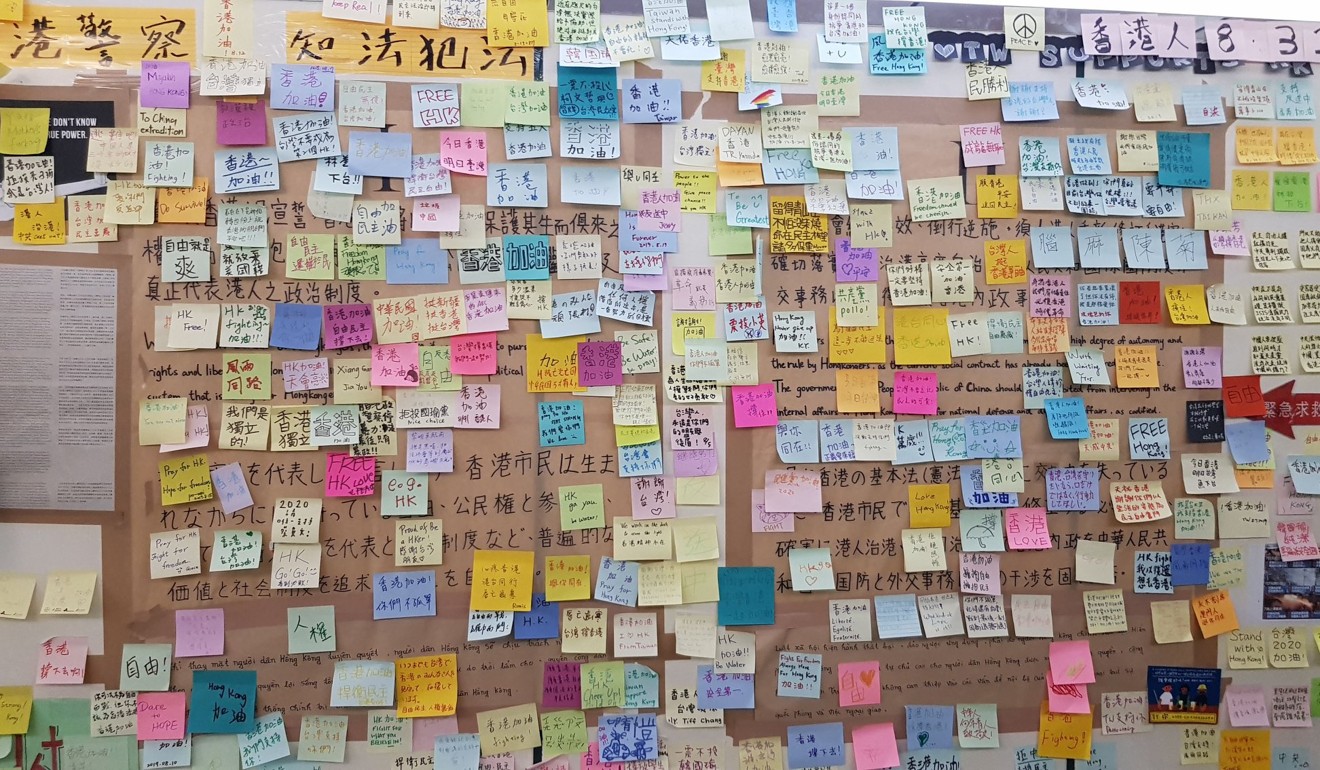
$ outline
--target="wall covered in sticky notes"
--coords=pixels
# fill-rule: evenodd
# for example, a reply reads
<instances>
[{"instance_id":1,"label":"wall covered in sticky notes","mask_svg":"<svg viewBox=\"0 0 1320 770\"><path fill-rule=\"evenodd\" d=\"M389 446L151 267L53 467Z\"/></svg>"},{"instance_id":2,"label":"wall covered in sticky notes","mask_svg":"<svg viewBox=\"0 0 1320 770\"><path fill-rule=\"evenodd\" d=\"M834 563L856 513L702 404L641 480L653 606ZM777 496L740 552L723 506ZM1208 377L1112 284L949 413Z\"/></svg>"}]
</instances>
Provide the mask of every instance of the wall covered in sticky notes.
<instances>
[{"instance_id":1,"label":"wall covered in sticky notes","mask_svg":"<svg viewBox=\"0 0 1320 770\"><path fill-rule=\"evenodd\" d=\"M24 768L53 748L64 764L177 766L182 751L203 767L595 766L809 768L1059 763L1308 767L1316 697L1318 418L1318 310L1314 114L1307 37L1290 52L1265 23L1126 14L1050 15L1028 7L980 11L981 31L962 31L943 8L791 3L708 0L703 15L664 0L626 9L593 2L344 2L259 8L218 0L200 14L102 9L95 21L58 6L12 10L13 63L49 79L68 66L130 67L104 89L4 89L0 141L13 254L116 269L123 301L118 488L127 520L101 540L123 569L41 574L0 564L0 623L24 624L42 584L32 675L0 682L0 730ZM96 590L112 594L102 640L61 618L90 611ZM82 682L106 686L93 700L52 698Z\"/></svg>"}]
</instances>

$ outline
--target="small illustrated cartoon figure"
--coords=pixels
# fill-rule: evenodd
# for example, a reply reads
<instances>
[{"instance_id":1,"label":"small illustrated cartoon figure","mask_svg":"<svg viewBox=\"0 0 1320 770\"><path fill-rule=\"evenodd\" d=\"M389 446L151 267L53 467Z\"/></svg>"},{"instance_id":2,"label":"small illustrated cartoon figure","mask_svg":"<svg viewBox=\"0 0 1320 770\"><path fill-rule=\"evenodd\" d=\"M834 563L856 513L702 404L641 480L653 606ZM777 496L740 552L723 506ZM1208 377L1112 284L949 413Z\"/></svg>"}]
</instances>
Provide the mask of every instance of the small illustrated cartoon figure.
<instances>
[{"instance_id":1,"label":"small illustrated cartoon figure","mask_svg":"<svg viewBox=\"0 0 1320 770\"><path fill-rule=\"evenodd\" d=\"M1191 710L1191 703L1190 688L1186 685L1181 685L1177 701L1177 710L1182 711L1186 711Z\"/></svg>"},{"instance_id":2,"label":"small illustrated cartoon figure","mask_svg":"<svg viewBox=\"0 0 1320 770\"><path fill-rule=\"evenodd\" d=\"M1173 711L1174 698L1171 685L1165 685L1162 692L1159 697L1159 705L1162 710Z\"/></svg>"},{"instance_id":3,"label":"small illustrated cartoon figure","mask_svg":"<svg viewBox=\"0 0 1320 770\"><path fill-rule=\"evenodd\" d=\"M1206 711L1208 708L1208 689L1206 684L1199 684L1197 690L1195 697L1196 711Z\"/></svg>"}]
</instances>

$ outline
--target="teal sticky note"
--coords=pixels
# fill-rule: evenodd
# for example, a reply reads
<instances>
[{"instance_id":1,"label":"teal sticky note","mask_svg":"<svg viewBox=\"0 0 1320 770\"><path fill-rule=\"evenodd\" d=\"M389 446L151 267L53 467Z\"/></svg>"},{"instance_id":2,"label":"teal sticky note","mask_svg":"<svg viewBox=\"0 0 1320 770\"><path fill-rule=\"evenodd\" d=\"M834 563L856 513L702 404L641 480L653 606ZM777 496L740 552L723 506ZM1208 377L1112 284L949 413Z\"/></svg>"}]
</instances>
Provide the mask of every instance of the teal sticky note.
<instances>
[{"instance_id":1,"label":"teal sticky note","mask_svg":"<svg viewBox=\"0 0 1320 770\"><path fill-rule=\"evenodd\" d=\"M659 676L657 672L641 664L627 663L625 667L625 708L658 708L659 692Z\"/></svg>"},{"instance_id":2,"label":"teal sticky note","mask_svg":"<svg viewBox=\"0 0 1320 770\"><path fill-rule=\"evenodd\" d=\"M1201 132L1187 132L1159 131L1157 135L1157 149L1159 166L1158 183L1163 186L1174 187L1209 188L1211 176L1210 134Z\"/></svg>"},{"instance_id":3,"label":"teal sticky note","mask_svg":"<svg viewBox=\"0 0 1320 770\"><path fill-rule=\"evenodd\" d=\"M1056 440L1083 440L1091 437L1085 404L1082 398L1071 397L1067 398L1045 398L1045 410L1051 437Z\"/></svg>"},{"instance_id":4,"label":"teal sticky note","mask_svg":"<svg viewBox=\"0 0 1320 770\"><path fill-rule=\"evenodd\" d=\"M869 36L869 52L870 72L874 75L914 75L925 74L927 70L927 59L925 49L894 49L887 46L885 33L874 33Z\"/></svg>"},{"instance_id":5,"label":"teal sticky note","mask_svg":"<svg viewBox=\"0 0 1320 770\"><path fill-rule=\"evenodd\" d=\"M777 696L784 697L819 699L821 690L821 676L822 656L815 654L788 652L780 652L777 673Z\"/></svg>"},{"instance_id":6,"label":"teal sticky note","mask_svg":"<svg viewBox=\"0 0 1320 770\"><path fill-rule=\"evenodd\" d=\"M774 597L775 585L774 567L719 567L718 572L718 583L720 594L718 605L718 624L728 626L759 625L773 625L775 621Z\"/></svg>"},{"instance_id":7,"label":"teal sticky note","mask_svg":"<svg viewBox=\"0 0 1320 770\"><path fill-rule=\"evenodd\" d=\"M578 400L545 401L538 404L539 446L544 447L578 445L585 444L586 434L583 402Z\"/></svg>"},{"instance_id":8,"label":"teal sticky note","mask_svg":"<svg viewBox=\"0 0 1320 770\"><path fill-rule=\"evenodd\" d=\"M255 724L255 705L257 693L257 673L253 671L194 671L187 731L191 734L243 734L253 731Z\"/></svg>"}]
</instances>

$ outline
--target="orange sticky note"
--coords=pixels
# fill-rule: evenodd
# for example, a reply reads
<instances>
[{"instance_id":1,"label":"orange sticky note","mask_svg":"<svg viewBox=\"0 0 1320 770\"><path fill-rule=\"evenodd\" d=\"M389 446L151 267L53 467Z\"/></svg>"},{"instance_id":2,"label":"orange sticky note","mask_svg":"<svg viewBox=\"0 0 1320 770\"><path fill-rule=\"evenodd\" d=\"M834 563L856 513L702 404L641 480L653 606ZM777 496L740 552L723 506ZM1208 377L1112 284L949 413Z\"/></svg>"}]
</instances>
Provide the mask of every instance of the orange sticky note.
<instances>
[{"instance_id":1,"label":"orange sticky note","mask_svg":"<svg viewBox=\"0 0 1320 770\"><path fill-rule=\"evenodd\" d=\"M1153 345L1116 345L1115 350L1115 379L1117 388L1158 388L1160 384L1157 363L1157 347Z\"/></svg>"},{"instance_id":2,"label":"orange sticky note","mask_svg":"<svg viewBox=\"0 0 1320 770\"><path fill-rule=\"evenodd\" d=\"M908 484L908 492L911 528L941 528L951 526L951 500L950 485L946 484Z\"/></svg>"},{"instance_id":3,"label":"orange sticky note","mask_svg":"<svg viewBox=\"0 0 1320 770\"><path fill-rule=\"evenodd\" d=\"M1025 238L1000 241L984 241L984 260L986 267L987 284L1000 285L1025 283L1027 279L1027 248Z\"/></svg>"},{"instance_id":4,"label":"orange sticky note","mask_svg":"<svg viewBox=\"0 0 1320 770\"><path fill-rule=\"evenodd\" d=\"M874 369L844 369L836 371L836 404L838 413L875 413L880 411L880 402L878 382L878 371Z\"/></svg>"},{"instance_id":5,"label":"orange sticky note","mask_svg":"<svg viewBox=\"0 0 1320 770\"><path fill-rule=\"evenodd\" d=\"M1219 767L1223 770L1271 770L1271 755L1270 732L1264 729L1224 729L1220 736Z\"/></svg>"},{"instance_id":6,"label":"orange sticky note","mask_svg":"<svg viewBox=\"0 0 1320 770\"><path fill-rule=\"evenodd\" d=\"M161 223L196 224L204 224L206 219L206 207L209 191L209 179L195 179L192 186L185 188L158 188L156 204L157 212L157 221Z\"/></svg>"},{"instance_id":7,"label":"orange sticky note","mask_svg":"<svg viewBox=\"0 0 1320 770\"><path fill-rule=\"evenodd\" d=\"M725 187L758 186L764 184L761 163L736 163L717 160L716 167L719 177L719 184Z\"/></svg>"},{"instance_id":8,"label":"orange sticky note","mask_svg":"<svg viewBox=\"0 0 1320 770\"><path fill-rule=\"evenodd\" d=\"M456 654L443 654L406 658L400 658L395 661L396 695L396 715L401 718L446 716L455 714L458 693Z\"/></svg>"},{"instance_id":9,"label":"orange sticky note","mask_svg":"<svg viewBox=\"0 0 1320 770\"><path fill-rule=\"evenodd\" d=\"M1232 599L1228 593L1222 589L1196 597L1192 600L1193 608L1199 626L1206 639L1237 630L1239 625Z\"/></svg>"},{"instance_id":10,"label":"orange sticky note","mask_svg":"<svg viewBox=\"0 0 1320 770\"><path fill-rule=\"evenodd\" d=\"M531 597L534 574L534 553L530 551L501 551L479 550L474 553L470 609L474 610L513 611L527 611L531 609Z\"/></svg>"},{"instance_id":11,"label":"orange sticky note","mask_svg":"<svg viewBox=\"0 0 1320 770\"><path fill-rule=\"evenodd\" d=\"M894 307L894 324L895 364L902 366L949 365L952 361L951 346L947 321L948 311L944 308Z\"/></svg>"}]
</instances>

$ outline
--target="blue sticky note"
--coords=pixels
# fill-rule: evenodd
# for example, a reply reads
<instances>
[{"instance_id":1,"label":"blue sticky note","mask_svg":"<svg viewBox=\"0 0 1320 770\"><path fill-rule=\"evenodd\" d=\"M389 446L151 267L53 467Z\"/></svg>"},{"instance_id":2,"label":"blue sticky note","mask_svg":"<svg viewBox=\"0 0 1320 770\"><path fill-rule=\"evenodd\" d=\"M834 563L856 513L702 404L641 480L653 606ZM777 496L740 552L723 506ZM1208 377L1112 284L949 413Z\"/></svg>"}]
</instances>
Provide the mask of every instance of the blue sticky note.
<instances>
[{"instance_id":1,"label":"blue sticky note","mask_svg":"<svg viewBox=\"0 0 1320 770\"><path fill-rule=\"evenodd\" d=\"M821 420L819 424L820 450L823 462L850 462L857 460L853 440L852 420Z\"/></svg>"},{"instance_id":2,"label":"blue sticky note","mask_svg":"<svg viewBox=\"0 0 1320 770\"><path fill-rule=\"evenodd\" d=\"M1172 187L1210 188L1211 179L1210 133L1201 132L1158 131L1157 136L1157 150L1159 166L1158 181L1160 185Z\"/></svg>"},{"instance_id":3,"label":"blue sticky note","mask_svg":"<svg viewBox=\"0 0 1320 770\"><path fill-rule=\"evenodd\" d=\"M965 430L967 441L967 455L969 459L1022 459L1022 445L1019 415L1003 415L987 416L971 415L966 417Z\"/></svg>"},{"instance_id":4,"label":"blue sticky note","mask_svg":"<svg viewBox=\"0 0 1320 770\"><path fill-rule=\"evenodd\" d=\"M906 733L909 746L918 749L953 749L954 706L914 705L906 707Z\"/></svg>"},{"instance_id":5,"label":"blue sticky note","mask_svg":"<svg viewBox=\"0 0 1320 770\"><path fill-rule=\"evenodd\" d=\"M1025 122L1051 120L1057 120L1059 116L1053 82L1047 81L1035 81L1031 82L1009 82L1010 96L1001 100L1001 112L1004 122Z\"/></svg>"},{"instance_id":6,"label":"blue sticky note","mask_svg":"<svg viewBox=\"0 0 1320 770\"><path fill-rule=\"evenodd\" d=\"M728 626L771 625L775 624L775 576L773 567L718 567L717 577L720 596L717 609L718 624Z\"/></svg>"},{"instance_id":7,"label":"blue sticky note","mask_svg":"<svg viewBox=\"0 0 1320 770\"><path fill-rule=\"evenodd\" d=\"M786 464L802 464L819 462L819 436L817 430L817 420L783 420L776 427L776 448L780 461Z\"/></svg>"},{"instance_id":8,"label":"blue sticky note","mask_svg":"<svg viewBox=\"0 0 1320 770\"><path fill-rule=\"evenodd\" d=\"M639 566L637 562L621 561L602 556L593 596L595 600L622 606L636 607L638 599L639 573Z\"/></svg>"},{"instance_id":9,"label":"blue sticky note","mask_svg":"<svg viewBox=\"0 0 1320 770\"><path fill-rule=\"evenodd\" d=\"M582 400L570 400L568 401L546 401L538 403L539 446L543 447L584 445L586 437L584 407Z\"/></svg>"},{"instance_id":10,"label":"blue sticky note","mask_svg":"<svg viewBox=\"0 0 1320 770\"><path fill-rule=\"evenodd\" d=\"M270 104L271 109L328 112L335 111L335 67L323 65L272 64L270 76L271 99Z\"/></svg>"},{"instance_id":11,"label":"blue sticky note","mask_svg":"<svg viewBox=\"0 0 1320 770\"><path fill-rule=\"evenodd\" d=\"M1271 753L1271 770L1309 770L1314 767L1311 761L1311 749L1306 747L1293 747L1273 746Z\"/></svg>"},{"instance_id":12,"label":"blue sticky note","mask_svg":"<svg viewBox=\"0 0 1320 770\"><path fill-rule=\"evenodd\" d=\"M1100 483L1100 470L1095 468L1049 468L1046 472L1047 508L1051 511L1099 511L1101 506Z\"/></svg>"},{"instance_id":13,"label":"blue sticky note","mask_svg":"<svg viewBox=\"0 0 1320 770\"><path fill-rule=\"evenodd\" d=\"M896 452L895 465L901 465L933 462L933 450L931 445L928 420L899 420L895 425Z\"/></svg>"},{"instance_id":14,"label":"blue sticky note","mask_svg":"<svg viewBox=\"0 0 1320 770\"><path fill-rule=\"evenodd\" d=\"M797 8L796 0L767 0L767 17L770 30L776 32L794 32L798 31Z\"/></svg>"},{"instance_id":15,"label":"blue sticky note","mask_svg":"<svg viewBox=\"0 0 1320 770\"><path fill-rule=\"evenodd\" d=\"M967 459L965 423L963 417L928 420L930 440L935 462L953 462Z\"/></svg>"},{"instance_id":16,"label":"blue sticky note","mask_svg":"<svg viewBox=\"0 0 1320 770\"><path fill-rule=\"evenodd\" d=\"M1172 586L1205 586L1210 580L1211 545L1205 543L1173 543L1171 547L1170 570Z\"/></svg>"},{"instance_id":17,"label":"blue sticky note","mask_svg":"<svg viewBox=\"0 0 1320 770\"><path fill-rule=\"evenodd\" d=\"M922 637L922 632L915 594L897 594L895 595L879 595L874 598L874 609L879 639L891 639L915 637Z\"/></svg>"},{"instance_id":18,"label":"blue sticky note","mask_svg":"<svg viewBox=\"0 0 1320 770\"><path fill-rule=\"evenodd\" d=\"M897 127L844 127L844 136L850 141L853 154L853 170L875 170L898 171L900 167L899 142Z\"/></svg>"},{"instance_id":19,"label":"blue sticky note","mask_svg":"<svg viewBox=\"0 0 1320 770\"><path fill-rule=\"evenodd\" d=\"M1070 397L1066 398L1045 398L1045 410L1051 437L1056 440L1074 440L1089 439L1091 435L1085 402L1081 397Z\"/></svg>"},{"instance_id":20,"label":"blue sticky note","mask_svg":"<svg viewBox=\"0 0 1320 770\"><path fill-rule=\"evenodd\" d=\"M1173 594L1171 563L1171 554L1167 551L1137 551L1134 555L1134 563L1133 584L1135 593L1156 594Z\"/></svg>"},{"instance_id":21,"label":"blue sticky note","mask_svg":"<svg viewBox=\"0 0 1320 770\"><path fill-rule=\"evenodd\" d=\"M509 163L492 165L487 176L486 191L486 205L498 207L515 207L544 208L548 207L548 175L546 163Z\"/></svg>"},{"instance_id":22,"label":"blue sticky note","mask_svg":"<svg viewBox=\"0 0 1320 770\"><path fill-rule=\"evenodd\" d=\"M777 696L810 699L820 699L822 656L817 654L790 652L779 652L777 679Z\"/></svg>"},{"instance_id":23,"label":"blue sticky note","mask_svg":"<svg viewBox=\"0 0 1320 770\"><path fill-rule=\"evenodd\" d=\"M322 324L322 307L318 305L309 305L286 303L276 303L274 312L269 342L271 348L312 351L319 347Z\"/></svg>"},{"instance_id":24,"label":"blue sticky note","mask_svg":"<svg viewBox=\"0 0 1320 770\"><path fill-rule=\"evenodd\" d=\"M809 149L791 148L780 148L776 149L764 149L763 154L762 165L763 181L768 185L814 184L819 182L819 172L812 163Z\"/></svg>"},{"instance_id":25,"label":"blue sticky note","mask_svg":"<svg viewBox=\"0 0 1320 770\"><path fill-rule=\"evenodd\" d=\"M1071 228L1067 226L1032 227L1030 233L1032 260L1035 268L1053 268L1074 269L1076 261L1076 251Z\"/></svg>"},{"instance_id":26,"label":"blue sticky note","mask_svg":"<svg viewBox=\"0 0 1320 770\"><path fill-rule=\"evenodd\" d=\"M244 734L252 731L255 723L255 706L257 694L257 671L194 671L188 719L188 733L193 734Z\"/></svg>"},{"instance_id":27,"label":"blue sticky note","mask_svg":"<svg viewBox=\"0 0 1320 770\"><path fill-rule=\"evenodd\" d=\"M620 209L619 246L620 250L654 252L678 252L678 233L670 232L643 232L638 229L639 219L638 212Z\"/></svg>"},{"instance_id":28,"label":"blue sticky note","mask_svg":"<svg viewBox=\"0 0 1320 770\"><path fill-rule=\"evenodd\" d=\"M385 246L386 262L386 279L388 284L449 284L449 258L448 251L440 247L437 239L413 238L403 238L400 244Z\"/></svg>"},{"instance_id":29,"label":"blue sticky note","mask_svg":"<svg viewBox=\"0 0 1320 770\"><path fill-rule=\"evenodd\" d=\"M412 135L408 133L388 133L373 131L349 131L348 169L350 173L371 177L406 178L412 175Z\"/></svg>"},{"instance_id":30,"label":"blue sticky note","mask_svg":"<svg viewBox=\"0 0 1320 770\"><path fill-rule=\"evenodd\" d=\"M658 732L655 714L606 714L599 717L597 734L599 743L599 756L603 763L622 763L658 759Z\"/></svg>"},{"instance_id":31,"label":"blue sticky note","mask_svg":"<svg viewBox=\"0 0 1320 770\"><path fill-rule=\"evenodd\" d=\"M550 237L543 235L504 235L502 240L506 280L550 280Z\"/></svg>"},{"instance_id":32,"label":"blue sticky note","mask_svg":"<svg viewBox=\"0 0 1320 770\"><path fill-rule=\"evenodd\" d=\"M870 73L874 75L914 75L925 74L927 70L927 59L925 49L892 49L887 46L885 33L872 33L869 38L869 61Z\"/></svg>"},{"instance_id":33,"label":"blue sticky note","mask_svg":"<svg viewBox=\"0 0 1320 770\"><path fill-rule=\"evenodd\" d=\"M804 770L808 768L844 766L845 760L844 727L842 721L832 723L788 726L787 731L787 739L788 767L792 770Z\"/></svg>"},{"instance_id":34,"label":"blue sticky note","mask_svg":"<svg viewBox=\"0 0 1320 770\"><path fill-rule=\"evenodd\" d=\"M558 113L560 118L579 119L619 120L619 112L617 68L585 68L560 66L558 70Z\"/></svg>"},{"instance_id":35,"label":"blue sticky note","mask_svg":"<svg viewBox=\"0 0 1320 770\"><path fill-rule=\"evenodd\" d=\"M1086 135L1071 135L1067 137L1069 160L1072 173L1078 175L1112 175L1112 166L1106 134L1088 134Z\"/></svg>"},{"instance_id":36,"label":"blue sticky note","mask_svg":"<svg viewBox=\"0 0 1320 770\"><path fill-rule=\"evenodd\" d=\"M1130 418L1128 424L1130 458L1135 461L1150 460L1170 460L1170 438L1168 420L1164 418Z\"/></svg>"},{"instance_id":37,"label":"blue sticky note","mask_svg":"<svg viewBox=\"0 0 1320 770\"><path fill-rule=\"evenodd\" d=\"M1081 326L1119 326L1119 292L1117 283L1083 283L1077 285L1078 316Z\"/></svg>"},{"instance_id":38,"label":"blue sticky note","mask_svg":"<svg viewBox=\"0 0 1320 770\"><path fill-rule=\"evenodd\" d=\"M994 508L1017 507L1018 503L1018 493L1004 492L988 492L984 489L983 468L981 464L961 466L960 480L961 486L963 505L969 508Z\"/></svg>"},{"instance_id":39,"label":"blue sticky note","mask_svg":"<svg viewBox=\"0 0 1320 770\"><path fill-rule=\"evenodd\" d=\"M698 665L697 670L697 707L704 710L715 709L755 709L755 674L715 673L713 665Z\"/></svg>"},{"instance_id":40,"label":"blue sticky note","mask_svg":"<svg viewBox=\"0 0 1320 770\"><path fill-rule=\"evenodd\" d=\"M1270 452L1266 436L1266 423L1262 421L1245 421L1225 425L1225 434L1234 463L1240 465L1265 462L1269 459Z\"/></svg>"},{"instance_id":41,"label":"blue sticky note","mask_svg":"<svg viewBox=\"0 0 1320 770\"><path fill-rule=\"evenodd\" d=\"M475 768L479 766L481 757L480 737L476 734L460 734L435 735L433 746L433 755L435 763L440 766L450 768Z\"/></svg>"},{"instance_id":42,"label":"blue sticky note","mask_svg":"<svg viewBox=\"0 0 1320 770\"><path fill-rule=\"evenodd\" d=\"M655 476L664 474L664 466L661 441L647 443L623 447L619 447L619 463L618 470L619 476L627 478L643 476Z\"/></svg>"},{"instance_id":43,"label":"blue sticky note","mask_svg":"<svg viewBox=\"0 0 1320 770\"><path fill-rule=\"evenodd\" d=\"M1205 232L1186 228L1167 228L1164 234L1167 264L1170 270L1208 270L1208 264Z\"/></svg>"},{"instance_id":44,"label":"blue sticky note","mask_svg":"<svg viewBox=\"0 0 1320 770\"><path fill-rule=\"evenodd\" d=\"M622 86L623 123L675 123L681 118L681 81L677 79L651 79L624 79Z\"/></svg>"},{"instance_id":45,"label":"blue sticky note","mask_svg":"<svg viewBox=\"0 0 1320 770\"><path fill-rule=\"evenodd\" d=\"M534 592L532 596L531 611L514 611L513 628L514 638L519 640L546 639L558 638L560 633L560 610L558 602L547 602L544 593Z\"/></svg>"},{"instance_id":46,"label":"blue sticky note","mask_svg":"<svg viewBox=\"0 0 1320 770\"><path fill-rule=\"evenodd\" d=\"M596 308L596 291L591 289L580 291L552 295L551 318L540 320L540 333L545 338L557 338L600 333L600 323Z\"/></svg>"},{"instance_id":47,"label":"blue sticky note","mask_svg":"<svg viewBox=\"0 0 1320 770\"><path fill-rule=\"evenodd\" d=\"M435 571L429 570L404 572L378 572L373 577L373 620L436 616Z\"/></svg>"},{"instance_id":48,"label":"blue sticky note","mask_svg":"<svg viewBox=\"0 0 1320 770\"><path fill-rule=\"evenodd\" d=\"M627 663L625 667L625 708L658 708L659 694L659 676L657 672L641 664Z\"/></svg>"},{"instance_id":49,"label":"blue sticky note","mask_svg":"<svg viewBox=\"0 0 1320 770\"><path fill-rule=\"evenodd\" d=\"M1303 495L1320 495L1320 458L1304 455L1295 455L1288 458L1289 474L1293 482L1295 491Z\"/></svg>"},{"instance_id":50,"label":"blue sticky note","mask_svg":"<svg viewBox=\"0 0 1320 770\"><path fill-rule=\"evenodd\" d=\"M1077 231L1077 248L1083 268L1118 269L1122 267L1120 254L1118 228L1110 227L1079 227Z\"/></svg>"}]
</instances>

